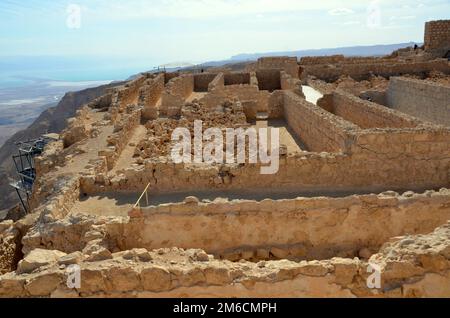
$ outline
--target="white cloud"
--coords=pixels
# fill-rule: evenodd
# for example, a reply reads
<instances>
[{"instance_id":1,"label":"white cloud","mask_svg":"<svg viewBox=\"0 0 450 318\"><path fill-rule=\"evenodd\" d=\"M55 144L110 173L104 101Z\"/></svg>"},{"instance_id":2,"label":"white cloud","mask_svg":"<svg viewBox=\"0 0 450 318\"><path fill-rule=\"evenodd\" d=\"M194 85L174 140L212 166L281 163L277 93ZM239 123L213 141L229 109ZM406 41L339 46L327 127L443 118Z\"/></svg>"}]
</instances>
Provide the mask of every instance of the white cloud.
<instances>
[{"instance_id":1,"label":"white cloud","mask_svg":"<svg viewBox=\"0 0 450 318\"><path fill-rule=\"evenodd\" d=\"M338 16L343 15L347 15L355 13L353 10L346 8L337 8L330 10L327 12L331 15Z\"/></svg>"}]
</instances>

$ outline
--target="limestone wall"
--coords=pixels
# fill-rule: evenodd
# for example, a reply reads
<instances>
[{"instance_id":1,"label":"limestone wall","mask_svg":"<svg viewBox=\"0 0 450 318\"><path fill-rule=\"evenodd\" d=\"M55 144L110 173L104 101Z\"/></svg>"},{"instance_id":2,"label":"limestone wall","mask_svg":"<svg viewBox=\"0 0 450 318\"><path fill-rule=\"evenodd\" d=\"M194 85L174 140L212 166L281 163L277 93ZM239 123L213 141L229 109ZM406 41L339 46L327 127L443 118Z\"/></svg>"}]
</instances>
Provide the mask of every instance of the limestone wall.
<instances>
[{"instance_id":1,"label":"limestone wall","mask_svg":"<svg viewBox=\"0 0 450 318\"><path fill-rule=\"evenodd\" d=\"M118 107L122 109L126 108L129 105L137 105L139 101L139 93L142 86L147 79L149 75L145 74L146 75L141 75L136 79L127 83L123 86L119 87L116 91L116 95L113 99L113 103Z\"/></svg>"},{"instance_id":2,"label":"limestone wall","mask_svg":"<svg viewBox=\"0 0 450 318\"><path fill-rule=\"evenodd\" d=\"M393 239L369 259L347 258L336 257L328 260L295 262L286 260L254 263L242 261L236 263L218 260L200 250L164 249L152 251L137 249L112 253L100 248L105 253L100 257L79 252L68 254L55 250L36 250L25 257L17 271L0 276L0 297L172 297L176 298L191 297L257 298L300 297L450 297L450 276L448 246L449 223L426 235L406 236ZM67 288L67 276L65 266L71 264L80 264L82 283L81 288L76 290ZM377 289L368 289L369 264L374 264L381 269L381 286ZM96 228L102 228L100 220L95 223ZM101 233L92 230L86 236Z\"/></svg>"},{"instance_id":3,"label":"limestone wall","mask_svg":"<svg viewBox=\"0 0 450 318\"><path fill-rule=\"evenodd\" d=\"M409 234L424 234L447 222L450 217L450 208L448 204L450 193L446 190L433 196L423 195L414 195L410 197L399 196L394 194L380 195L355 196L342 198L301 198L277 201L267 200L261 202L249 201L233 201L229 202L221 200L212 203L174 204L142 209L123 229L122 235L118 237L115 225L111 225L110 238L117 237L117 244L122 251L135 247L153 249L174 247L203 249L208 253L227 258L231 254L248 252L256 259L257 249L264 249L268 251L275 247L285 251L295 247L297 251L291 251L291 257L302 260L317 260L331 258L337 255L356 257L359 250L367 248L377 251L389 238ZM423 205L427 205L427 213L423 213ZM280 258L288 258L288 255L280 255Z\"/></svg>"},{"instance_id":4,"label":"limestone wall","mask_svg":"<svg viewBox=\"0 0 450 318\"><path fill-rule=\"evenodd\" d=\"M246 73L236 72L234 73L228 73L224 75L224 85L234 85L245 84L250 85L250 73Z\"/></svg>"},{"instance_id":5,"label":"limestone wall","mask_svg":"<svg viewBox=\"0 0 450 318\"><path fill-rule=\"evenodd\" d=\"M201 74L195 74L194 77L194 91L197 92L207 92L208 90L209 84L216 78L217 74L211 73L203 73Z\"/></svg>"},{"instance_id":6,"label":"limestone wall","mask_svg":"<svg viewBox=\"0 0 450 318\"><path fill-rule=\"evenodd\" d=\"M367 101L341 90L338 90L333 93L333 108L332 112L336 115L341 117L355 124L364 129L375 128L413 128L424 123L415 118L374 103Z\"/></svg>"},{"instance_id":7,"label":"limestone wall","mask_svg":"<svg viewBox=\"0 0 450 318\"><path fill-rule=\"evenodd\" d=\"M346 121L327 112L321 108L309 102L297 95L291 92L286 92L284 102L284 117L288 124L297 135L297 136L307 147L310 151L319 152L339 152L345 150L348 137L347 131L353 129L357 129L358 127Z\"/></svg>"},{"instance_id":8,"label":"limestone wall","mask_svg":"<svg viewBox=\"0 0 450 318\"><path fill-rule=\"evenodd\" d=\"M157 118L158 112L157 108L157 104L160 100L162 98L162 94L165 88L165 74L159 74L156 78L147 80L144 85L141 89L139 95L139 105L143 107L143 118L148 119L153 119Z\"/></svg>"},{"instance_id":9,"label":"limestone wall","mask_svg":"<svg viewBox=\"0 0 450 318\"><path fill-rule=\"evenodd\" d=\"M71 118L67 119L67 128L63 130L61 134L61 138L63 141L65 149L85 139L90 135L92 128L89 124L89 120L90 109L87 105L76 111L76 117Z\"/></svg>"},{"instance_id":10,"label":"limestone wall","mask_svg":"<svg viewBox=\"0 0 450 318\"><path fill-rule=\"evenodd\" d=\"M209 84L208 89L208 91L212 92L213 91L219 89L223 89L225 82L224 73L221 73L217 74L213 81Z\"/></svg>"},{"instance_id":11,"label":"limestone wall","mask_svg":"<svg viewBox=\"0 0 450 318\"><path fill-rule=\"evenodd\" d=\"M356 80L366 80L370 74L384 77L397 76L404 74L412 74L423 75L423 73L429 72L435 70L446 74L450 74L450 67L446 59L437 60L422 62L397 62L395 61L383 63L377 63L361 64L357 63L353 64L344 64L328 65L324 64L316 65L303 65L305 76L310 75L329 82L335 81L343 75L347 75Z\"/></svg>"},{"instance_id":12,"label":"limestone wall","mask_svg":"<svg viewBox=\"0 0 450 318\"><path fill-rule=\"evenodd\" d=\"M174 78L181 76L179 72L164 72L163 75L164 73L165 84L166 84Z\"/></svg>"},{"instance_id":13,"label":"limestone wall","mask_svg":"<svg viewBox=\"0 0 450 318\"><path fill-rule=\"evenodd\" d=\"M330 56L308 56L300 58L299 64L302 66L305 65L329 64L336 64L344 61L346 56L342 55L332 55Z\"/></svg>"},{"instance_id":14,"label":"limestone wall","mask_svg":"<svg viewBox=\"0 0 450 318\"><path fill-rule=\"evenodd\" d=\"M277 69L278 70L284 70L285 72L293 77L297 78L299 73L299 68L298 63L296 57L266 57L258 59L256 65L256 69L251 71L273 70Z\"/></svg>"},{"instance_id":15,"label":"limestone wall","mask_svg":"<svg viewBox=\"0 0 450 318\"><path fill-rule=\"evenodd\" d=\"M108 149L99 151L99 155L106 157L108 169L112 169L123 150L126 146L129 141L134 130L140 123L141 119L141 110L136 110L132 112L123 116L120 121L116 123L115 128L115 133L108 137Z\"/></svg>"},{"instance_id":16,"label":"limestone wall","mask_svg":"<svg viewBox=\"0 0 450 318\"><path fill-rule=\"evenodd\" d=\"M440 20L438 21L430 21L425 24L425 50L430 51L428 52L436 53L439 57L443 57L450 49L450 20Z\"/></svg>"},{"instance_id":17,"label":"limestone wall","mask_svg":"<svg viewBox=\"0 0 450 318\"><path fill-rule=\"evenodd\" d=\"M186 99L194 92L194 76L186 74L178 77L173 78L166 86L165 90L162 95L162 104L160 110L160 115L176 116L180 114L181 109L184 104Z\"/></svg>"},{"instance_id":18,"label":"limestone wall","mask_svg":"<svg viewBox=\"0 0 450 318\"><path fill-rule=\"evenodd\" d=\"M270 92L281 89L281 76L280 69L274 69L276 70L269 69L267 70L259 70L256 72L256 76L258 81L259 90L265 90Z\"/></svg>"},{"instance_id":19,"label":"limestone wall","mask_svg":"<svg viewBox=\"0 0 450 318\"><path fill-rule=\"evenodd\" d=\"M412 79L404 78L392 78L390 82L387 94L387 103L389 107L404 113L438 124L450 126L450 87L434 83Z\"/></svg>"}]
</instances>

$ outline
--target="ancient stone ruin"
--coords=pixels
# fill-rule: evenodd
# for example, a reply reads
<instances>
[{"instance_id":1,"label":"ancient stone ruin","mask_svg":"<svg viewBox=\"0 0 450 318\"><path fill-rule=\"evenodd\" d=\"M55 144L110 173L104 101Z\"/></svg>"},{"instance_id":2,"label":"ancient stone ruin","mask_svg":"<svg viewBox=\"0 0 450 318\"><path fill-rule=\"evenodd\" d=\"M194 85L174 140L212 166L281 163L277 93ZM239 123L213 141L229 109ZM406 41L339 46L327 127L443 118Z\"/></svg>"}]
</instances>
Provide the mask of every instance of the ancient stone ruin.
<instances>
[{"instance_id":1,"label":"ancient stone ruin","mask_svg":"<svg viewBox=\"0 0 450 318\"><path fill-rule=\"evenodd\" d=\"M0 297L443 297L450 296L450 63L444 57L448 49L449 21L427 23L424 48L409 48L385 57L350 57L339 56L294 58L286 57L263 58L239 71L219 69L204 72L146 73L84 106L68 124L66 130L35 159L37 177L29 203L31 212L22 220L0 222ZM203 122L203 129L216 127L220 129L262 127L280 130L280 165L277 174L260 174L262 164L247 163L201 164L174 163L171 156L172 132L179 126L193 132L195 120ZM68 285L68 270L79 269L81 285Z\"/></svg>"}]
</instances>

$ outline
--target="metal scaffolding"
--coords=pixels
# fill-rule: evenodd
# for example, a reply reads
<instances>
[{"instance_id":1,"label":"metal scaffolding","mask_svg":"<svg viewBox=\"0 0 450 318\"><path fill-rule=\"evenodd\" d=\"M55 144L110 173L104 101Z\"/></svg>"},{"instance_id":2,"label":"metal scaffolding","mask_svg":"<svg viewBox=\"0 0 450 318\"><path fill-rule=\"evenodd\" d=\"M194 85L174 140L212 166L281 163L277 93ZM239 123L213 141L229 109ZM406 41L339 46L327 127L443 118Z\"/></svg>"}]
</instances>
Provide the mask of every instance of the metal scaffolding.
<instances>
[{"instance_id":1,"label":"metal scaffolding","mask_svg":"<svg viewBox=\"0 0 450 318\"><path fill-rule=\"evenodd\" d=\"M18 154L12 156L18 176L19 179L9 184L15 189L25 213L29 213L30 209L29 202L36 176L35 162L34 158L42 154L44 148L50 141L54 140L53 138L46 136L39 137L41 138L16 143L18 150Z\"/></svg>"}]
</instances>

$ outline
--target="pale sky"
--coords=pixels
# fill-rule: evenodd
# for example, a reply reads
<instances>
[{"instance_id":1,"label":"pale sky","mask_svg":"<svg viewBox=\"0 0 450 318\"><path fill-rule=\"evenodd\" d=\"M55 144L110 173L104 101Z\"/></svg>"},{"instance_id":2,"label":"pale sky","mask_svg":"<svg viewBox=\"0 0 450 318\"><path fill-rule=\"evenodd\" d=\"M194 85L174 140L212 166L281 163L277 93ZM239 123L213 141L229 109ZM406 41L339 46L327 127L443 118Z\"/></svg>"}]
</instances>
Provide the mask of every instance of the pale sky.
<instances>
[{"instance_id":1,"label":"pale sky","mask_svg":"<svg viewBox=\"0 0 450 318\"><path fill-rule=\"evenodd\" d=\"M381 0L377 1L353 0L311 0L117 0L0 0L0 56L76 56L115 57L135 59L146 59L163 63L187 61L194 62L225 59L240 53L249 53L326 48L359 45L389 44L413 41L423 42L424 21L450 18L450 0Z\"/></svg>"}]
</instances>

